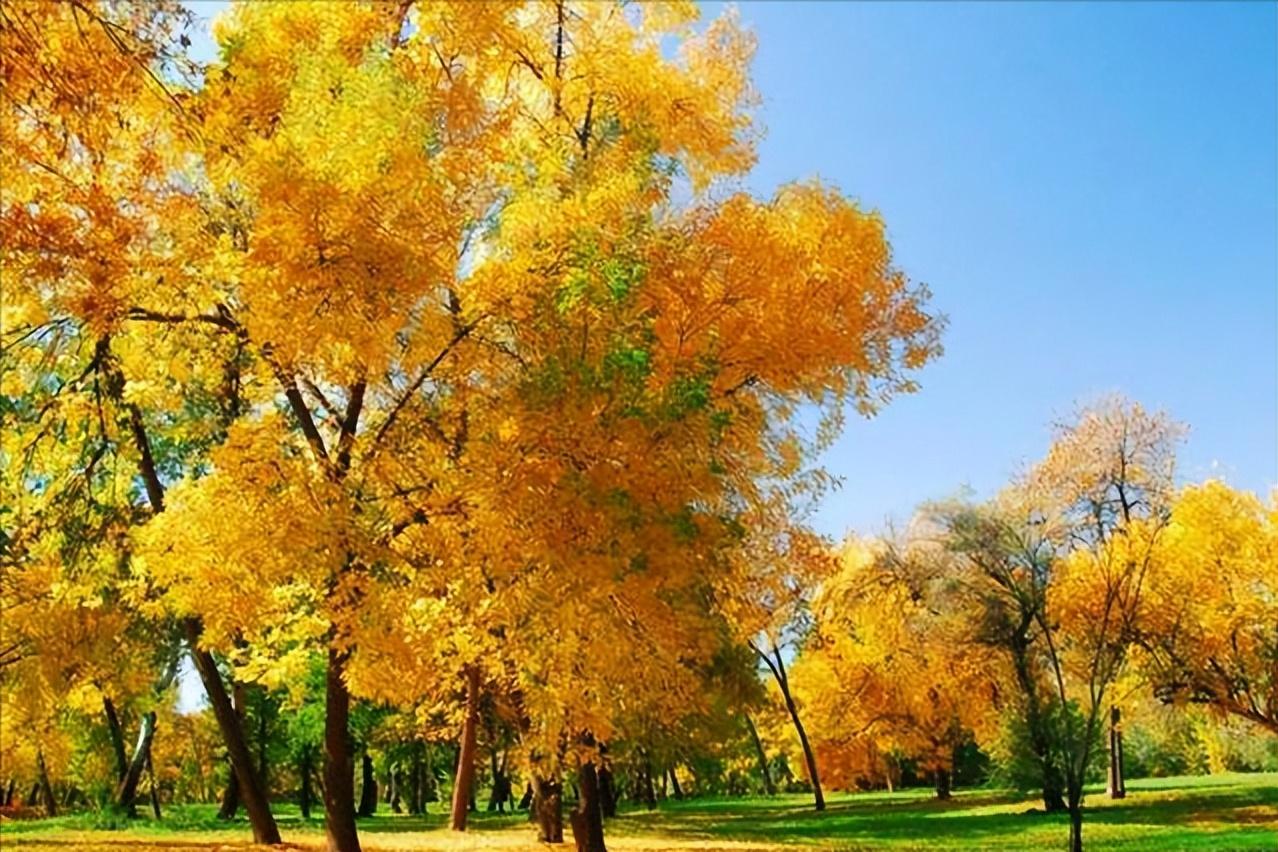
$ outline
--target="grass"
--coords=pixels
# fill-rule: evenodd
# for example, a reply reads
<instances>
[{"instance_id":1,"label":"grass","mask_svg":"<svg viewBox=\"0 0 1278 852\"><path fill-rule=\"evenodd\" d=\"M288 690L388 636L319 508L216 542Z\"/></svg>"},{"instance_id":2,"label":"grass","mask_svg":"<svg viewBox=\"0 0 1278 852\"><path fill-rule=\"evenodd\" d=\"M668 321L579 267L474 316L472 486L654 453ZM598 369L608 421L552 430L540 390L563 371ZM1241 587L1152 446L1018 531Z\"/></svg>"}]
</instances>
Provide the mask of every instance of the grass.
<instances>
[{"instance_id":1,"label":"grass","mask_svg":"<svg viewBox=\"0 0 1278 852\"><path fill-rule=\"evenodd\" d=\"M1035 801L1017 794L990 790L959 790L951 803L936 802L926 790L831 795L825 814L814 813L806 796L784 795L768 798L724 798L666 801L657 811L628 811L607 822L608 847L619 850L771 850L800 847L842 850L1027 850L1064 848L1068 832L1066 817L1035 812ZM1088 798L1083 837L1091 850L1278 850L1278 772L1134 780L1128 783L1128 799L1111 802L1097 789ZM117 831L96 827L94 814L76 814L47 820L9 821L0 825L0 844L4 849L108 851L126 848L170 852L250 849L246 822L218 823L213 805L170 806L163 821L138 820ZM383 814L359 822L365 850L547 849L536 842L524 815L478 814L466 835L450 833L442 813L418 817ZM276 809L285 841L301 849L323 846L322 822L302 820L294 807L282 806Z\"/></svg>"}]
</instances>

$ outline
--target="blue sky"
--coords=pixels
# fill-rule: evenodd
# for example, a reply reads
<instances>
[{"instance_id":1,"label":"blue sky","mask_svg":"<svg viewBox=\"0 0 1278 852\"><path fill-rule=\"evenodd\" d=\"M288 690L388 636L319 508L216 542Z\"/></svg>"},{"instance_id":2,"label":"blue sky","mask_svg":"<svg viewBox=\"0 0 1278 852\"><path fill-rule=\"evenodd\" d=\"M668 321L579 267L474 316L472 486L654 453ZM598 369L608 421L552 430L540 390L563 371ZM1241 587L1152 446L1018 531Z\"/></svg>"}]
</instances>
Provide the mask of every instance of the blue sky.
<instances>
[{"instance_id":1,"label":"blue sky","mask_svg":"<svg viewBox=\"0 0 1278 852\"><path fill-rule=\"evenodd\" d=\"M936 306L950 317L945 357L922 372L922 392L898 400L872 421L849 418L848 429L824 461L845 483L824 502L813 520L826 534L876 530L890 517L903 522L917 503L968 487L985 496L1047 448L1051 422L1070 415L1076 404L1116 391L1169 412L1192 427L1179 467L1184 480L1216 476L1264 494L1278 483L1278 62L1278 5L1260 2L746 3L737 11L759 39L755 73L767 132L750 188L764 196L786 180L820 177L884 215L900 267L933 288ZM199 13L212 14L223 4L203 3Z\"/></svg>"}]
</instances>

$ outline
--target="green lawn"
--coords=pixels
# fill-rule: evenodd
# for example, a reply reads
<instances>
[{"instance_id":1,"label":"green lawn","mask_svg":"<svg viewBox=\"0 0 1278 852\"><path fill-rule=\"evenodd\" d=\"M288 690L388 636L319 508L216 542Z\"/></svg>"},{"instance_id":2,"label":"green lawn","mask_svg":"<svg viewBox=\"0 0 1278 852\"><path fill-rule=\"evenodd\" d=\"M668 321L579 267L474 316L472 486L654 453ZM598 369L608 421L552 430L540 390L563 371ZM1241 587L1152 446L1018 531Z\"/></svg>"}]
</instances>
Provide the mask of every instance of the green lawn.
<instances>
[{"instance_id":1,"label":"green lawn","mask_svg":"<svg viewBox=\"0 0 1278 852\"><path fill-rule=\"evenodd\" d=\"M1001 791L960 790L951 803L935 802L924 789L888 793L831 795L826 813L814 813L806 796L788 795L767 798L667 801L655 812L630 810L608 823L609 848L658 850L695 849L769 850L794 845L843 850L912 849L1061 849L1069 833L1066 818L1033 812L1035 800ZM1278 850L1278 772L1136 780L1129 782L1129 798L1113 803L1098 790L1089 797L1083 837L1091 850ZM163 821L138 820L122 830L107 830L92 814L73 815L51 820L9 821L0 826L0 844L6 849L148 849L175 852L247 847L248 830L243 820L228 824L213 819L214 806L171 807ZM383 815L360 821L366 850L423 849L540 849L523 815L479 815L466 836L447 832L441 813L418 817ZM293 807L278 808L284 839L303 849L322 844L322 824L302 821Z\"/></svg>"}]
</instances>

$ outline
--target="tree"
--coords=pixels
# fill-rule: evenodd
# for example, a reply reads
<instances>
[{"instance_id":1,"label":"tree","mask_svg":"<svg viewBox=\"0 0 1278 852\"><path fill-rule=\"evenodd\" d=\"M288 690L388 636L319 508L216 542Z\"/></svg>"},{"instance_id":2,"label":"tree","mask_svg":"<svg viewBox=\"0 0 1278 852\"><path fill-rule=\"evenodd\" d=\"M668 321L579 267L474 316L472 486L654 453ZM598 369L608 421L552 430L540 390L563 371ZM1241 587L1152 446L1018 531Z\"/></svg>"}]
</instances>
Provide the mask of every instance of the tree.
<instances>
[{"instance_id":1,"label":"tree","mask_svg":"<svg viewBox=\"0 0 1278 852\"><path fill-rule=\"evenodd\" d=\"M1251 495L1214 480L1182 490L1172 505L1169 524L1159 540L1146 583L1140 620L1140 668L1163 701L1202 703L1222 713L1237 715L1273 733L1278 733L1278 642L1272 628L1278 617L1278 510Z\"/></svg>"}]
</instances>

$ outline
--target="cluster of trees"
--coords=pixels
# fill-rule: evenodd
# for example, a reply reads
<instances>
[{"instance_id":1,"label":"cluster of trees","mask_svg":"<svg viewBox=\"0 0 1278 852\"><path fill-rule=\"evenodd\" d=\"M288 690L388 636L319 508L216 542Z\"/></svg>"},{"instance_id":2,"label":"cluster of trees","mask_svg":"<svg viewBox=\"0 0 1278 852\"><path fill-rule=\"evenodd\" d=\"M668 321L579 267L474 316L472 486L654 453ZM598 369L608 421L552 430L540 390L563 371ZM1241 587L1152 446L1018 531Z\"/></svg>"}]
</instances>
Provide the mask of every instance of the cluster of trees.
<instances>
[{"instance_id":1,"label":"cluster of trees","mask_svg":"<svg viewBox=\"0 0 1278 852\"><path fill-rule=\"evenodd\" d=\"M939 353L939 326L921 289L894 268L881 221L827 186L795 183L760 201L738 188L753 159L749 36L728 16L696 29L694 4L496 3L243 3L217 21L218 60L202 65L190 57L189 14L174 2L7 2L0 13L4 82L4 595L4 720L34 746L39 776L48 776L68 713L106 720L118 768L117 805L131 807L148 762L161 704L183 653L194 661L256 841L278 842L270 780L235 696L278 688L319 703L320 732L300 752L317 766L330 848L356 851L357 720L367 704L395 708L410 728L441 719L457 736L454 826L463 828L484 725L498 726L534 796L543 838L559 840L561 784L574 777L581 794L573 825L582 848L603 848L600 769L650 751L712 711L713 682L734 677L731 649L758 630L802 563L820 558L821 542L793 521L795 507L826 484L808 465L850 402L868 413L914 385L912 374ZM792 416L803 405L821 409L826 428L809 440ZM754 558L757 541L769 541L773 559Z\"/></svg>"},{"instance_id":2,"label":"cluster of trees","mask_svg":"<svg viewBox=\"0 0 1278 852\"><path fill-rule=\"evenodd\" d=\"M188 14L178 3L17 2L0 7L3 322L0 574L0 776L34 786L47 811L88 798L129 812L141 799L222 797L224 814L244 809L258 843L279 842L271 798L321 799L330 849L358 850L357 811L422 808L446 787L459 831L482 785L495 809L523 800L545 841L561 841L565 784L575 792L570 826L580 849L603 849L603 821L619 797L804 784L822 808L821 771L841 786L895 779L903 760L947 790L956 755L972 742L1031 758L1049 808L1068 806L1080 845L1082 782L1125 679L1140 676L1170 702L1198 701L1275 728L1275 509L1215 482L1176 493L1171 482L1175 425L1123 403L1100 408L1064 432L1046 460L992 503L931 506L903 540L826 543L799 520L831 481L814 463L851 405L865 415L914 388L916 372L939 354L943 322L893 262L881 219L819 183L786 185L764 202L738 188L753 159L751 40L729 15L697 28L694 5L533 2L243 3L217 21L218 60L191 59ZM204 715L175 716L173 680L189 658L209 700ZM777 758L778 719L794 731L800 755Z\"/></svg>"},{"instance_id":3,"label":"cluster of trees","mask_svg":"<svg viewBox=\"0 0 1278 852\"><path fill-rule=\"evenodd\" d=\"M1152 696L1171 705L1201 704L1278 735L1278 508L1215 480L1176 489L1173 462L1183 428L1163 415L1116 397L1103 401L1062 426L1047 456L986 503L955 500L924 506L902 536L845 541L838 566L808 604L810 625L791 673L814 736L817 762L842 783L879 780L890 785L903 757L934 776L938 796L948 797L956 757L973 742L998 759L1013 781L1036 783L1047 811L1069 810L1072 848L1081 849L1083 786L1107 753L1110 795L1124 796L1123 707Z\"/></svg>"}]
</instances>

